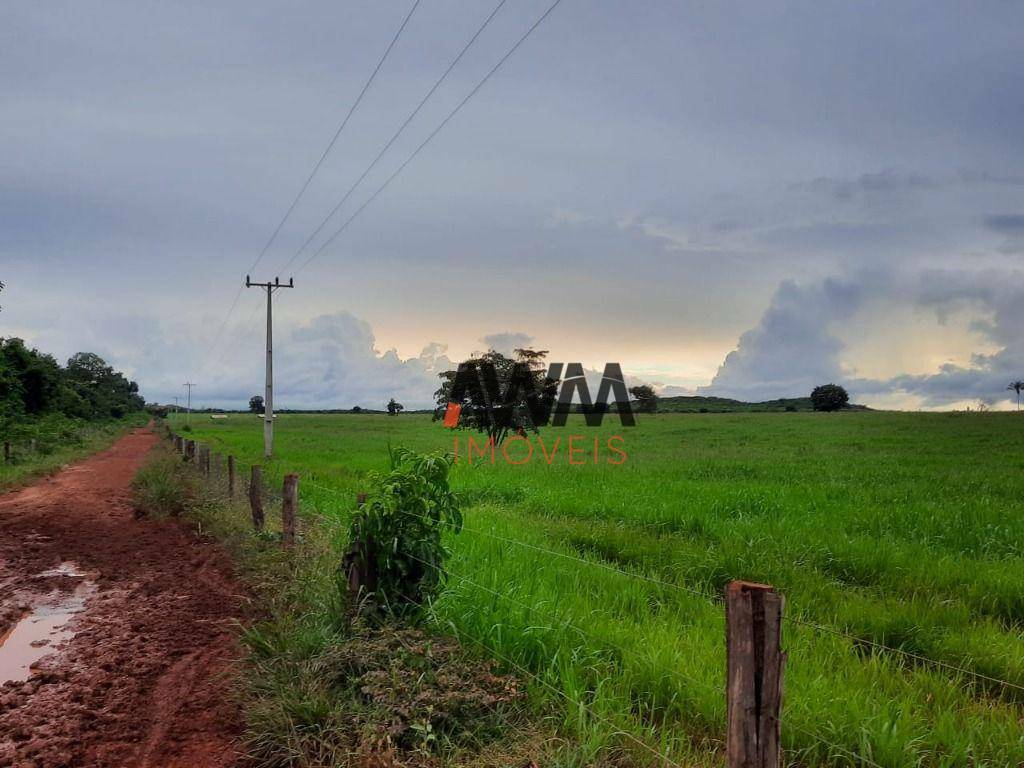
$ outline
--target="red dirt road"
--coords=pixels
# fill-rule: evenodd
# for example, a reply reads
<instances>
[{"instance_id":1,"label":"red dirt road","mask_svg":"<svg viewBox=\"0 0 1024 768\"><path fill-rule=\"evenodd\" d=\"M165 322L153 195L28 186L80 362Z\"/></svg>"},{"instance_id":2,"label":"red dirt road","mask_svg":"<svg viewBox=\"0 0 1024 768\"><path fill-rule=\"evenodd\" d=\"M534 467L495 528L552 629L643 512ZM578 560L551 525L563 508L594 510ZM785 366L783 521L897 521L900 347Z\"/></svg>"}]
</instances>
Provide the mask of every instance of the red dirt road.
<instances>
[{"instance_id":1,"label":"red dirt road","mask_svg":"<svg viewBox=\"0 0 1024 768\"><path fill-rule=\"evenodd\" d=\"M175 522L135 521L129 499L131 479L158 438L142 428L122 438L113 447L26 489L0 496L0 672L4 669L4 640L11 638L7 656L13 656L14 636L53 605L84 597L84 609L67 625L76 635L62 642L59 634L44 642L51 654L36 663L28 680L0 685L0 765L22 768L94 767L181 768L220 768L237 765L238 711L231 698L231 672L238 653L231 622L240 615L241 602L226 553Z\"/></svg>"}]
</instances>

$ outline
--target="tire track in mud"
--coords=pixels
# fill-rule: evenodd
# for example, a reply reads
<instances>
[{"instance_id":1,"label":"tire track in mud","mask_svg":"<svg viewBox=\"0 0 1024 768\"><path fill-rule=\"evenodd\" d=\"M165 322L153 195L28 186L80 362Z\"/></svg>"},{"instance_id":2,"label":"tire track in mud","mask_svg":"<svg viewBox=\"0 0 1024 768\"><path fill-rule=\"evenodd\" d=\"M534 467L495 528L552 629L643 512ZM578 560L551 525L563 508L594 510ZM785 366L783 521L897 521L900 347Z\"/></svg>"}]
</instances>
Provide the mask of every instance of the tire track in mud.
<instances>
[{"instance_id":1,"label":"tire track in mud","mask_svg":"<svg viewBox=\"0 0 1024 768\"><path fill-rule=\"evenodd\" d=\"M149 429L138 429L119 440L113 447L34 485L0 497L0 639L19 631L23 649L25 634L47 624L39 619L71 604L63 634L35 638L33 645L43 655L22 680L0 681L0 765L27 768L99 767L222 768L239 764L235 746L240 730L240 716L231 694L231 675L239 654L232 626L241 613L242 600L226 553L176 521L135 520L130 501L130 481L158 439ZM84 594L84 605L72 601ZM0 662L5 651L0 640Z\"/></svg>"}]
</instances>

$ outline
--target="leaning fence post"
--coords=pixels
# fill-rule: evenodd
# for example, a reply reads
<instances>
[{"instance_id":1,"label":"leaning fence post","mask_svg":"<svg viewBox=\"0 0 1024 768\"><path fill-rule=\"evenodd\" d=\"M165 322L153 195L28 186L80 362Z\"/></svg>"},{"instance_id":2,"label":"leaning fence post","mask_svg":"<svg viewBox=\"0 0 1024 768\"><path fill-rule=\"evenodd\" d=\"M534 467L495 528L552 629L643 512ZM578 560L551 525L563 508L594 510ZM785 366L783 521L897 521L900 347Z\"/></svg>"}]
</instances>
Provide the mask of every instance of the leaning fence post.
<instances>
[{"instance_id":1,"label":"leaning fence post","mask_svg":"<svg viewBox=\"0 0 1024 768\"><path fill-rule=\"evenodd\" d=\"M251 475L249 489L249 498L253 524L255 529L260 533L263 529L265 520L261 497L261 467L253 465L251 469Z\"/></svg>"},{"instance_id":2,"label":"leaning fence post","mask_svg":"<svg viewBox=\"0 0 1024 768\"><path fill-rule=\"evenodd\" d=\"M778 768L781 764L780 722L783 677L786 655L781 648L781 621L784 599L771 586L741 581L731 581L726 590L727 695L727 763L730 768Z\"/></svg>"},{"instance_id":3,"label":"leaning fence post","mask_svg":"<svg viewBox=\"0 0 1024 768\"><path fill-rule=\"evenodd\" d=\"M282 546L291 547L295 540L295 524L298 501L298 486L299 474L286 474L283 481L282 522Z\"/></svg>"},{"instance_id":4,"label":"leaning fence post","mask_svg":"<svg viewBox=\"0 0 1024 768\"><path fill-rule=\"evenodd\" d=\"M228 493L229 499L233 498L235 489L235 457L232 455L228 455L227 460L228 484Z\"/></svg>"}]
</instances>

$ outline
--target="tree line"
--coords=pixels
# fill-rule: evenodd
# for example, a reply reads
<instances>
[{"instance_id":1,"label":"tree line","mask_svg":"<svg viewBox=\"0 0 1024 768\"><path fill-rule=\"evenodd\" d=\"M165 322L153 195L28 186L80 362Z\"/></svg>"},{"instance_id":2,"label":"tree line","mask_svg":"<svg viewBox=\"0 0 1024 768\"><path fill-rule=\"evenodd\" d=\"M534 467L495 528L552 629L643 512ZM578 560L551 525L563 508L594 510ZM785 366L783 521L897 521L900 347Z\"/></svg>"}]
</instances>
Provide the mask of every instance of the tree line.
<instances>
[{"instance_id":1,"label":"tree line","mask_svg":"<svg viewBox=\"0 0 1024 768\"><path fill-rule=\"evenodd\" d=\"M145 404L137 384L115 370L96 354L85 352L74 354L63 367L53 356L28 347L21 338L0 338L0 427L6 427L21 420L57 414L72 418L94 421L117 419L143 409Z\"/></svg>"}]
</instances>

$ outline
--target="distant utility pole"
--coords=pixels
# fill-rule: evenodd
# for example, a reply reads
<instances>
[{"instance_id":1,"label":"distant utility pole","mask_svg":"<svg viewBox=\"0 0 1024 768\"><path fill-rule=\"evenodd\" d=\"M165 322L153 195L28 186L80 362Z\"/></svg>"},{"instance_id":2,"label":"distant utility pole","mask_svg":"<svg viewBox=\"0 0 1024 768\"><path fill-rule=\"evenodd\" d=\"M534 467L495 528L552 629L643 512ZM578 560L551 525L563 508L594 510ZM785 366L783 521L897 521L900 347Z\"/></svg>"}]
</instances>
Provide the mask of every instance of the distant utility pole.
<instances>
[{"instance_id":1,"label":"distant utility pole","mask_svg":"<svg viewBox=\"0 0 1024 768\"><path fill-rule=\"evenodd\" d=\"M174 396L174 402L175 400L174 409L174 413L177 414L178 412L178 406L179 398L178 396Z\"/></svg>"},{"instance_id":2,"label":"distant utility pole","mask_svg":"<svg viewBox=\"0 0 1024 768\"><path fill-rule=\"evenodd\" d=\"M187 423L191 422L190 421L191 409L191 390L193 386L196 386L196 384L191 382L186 382L181 386L187 387L188 394L187 399Z\"/></svg>"},{"instance_id":3,"label":"distant utility pole","mask_svg":"<svg viewBox=\"0 0 1024 768\"><path fill-rule=\"evenodd\" d=\"M273 437L273 377L272 354L272 293L279 288L293 288L295 284L292 277L287 284L281 283L279 277L275 277L274 282L260 283L252 282L247 274L246 279L246 287L260 287L266 291L266 320L267 324L266 337L266 378L264 404L264 454L266 458L272 457Z\"/></svg>"}]
</instances>

